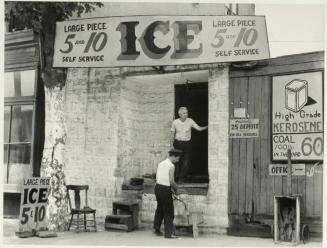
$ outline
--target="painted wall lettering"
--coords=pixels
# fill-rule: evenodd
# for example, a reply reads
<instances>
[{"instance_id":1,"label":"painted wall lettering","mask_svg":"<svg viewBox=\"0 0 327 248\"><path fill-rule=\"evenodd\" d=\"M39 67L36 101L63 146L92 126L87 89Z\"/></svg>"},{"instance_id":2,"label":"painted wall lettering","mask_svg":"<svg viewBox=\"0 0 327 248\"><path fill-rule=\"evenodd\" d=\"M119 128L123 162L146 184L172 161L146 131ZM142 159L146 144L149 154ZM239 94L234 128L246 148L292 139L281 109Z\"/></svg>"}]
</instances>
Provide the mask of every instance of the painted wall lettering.
<instances>
[{"instance_id":1,"label":"painted wall lettering","mask_svg":"<svg viewBox=\"0 0 327 248\"><path fill-rule=\"evenodd\" d=\"M322 72L305 73L273 77L272 126L273 160L287 160L287 148L290 147L292 152L292 160L323 160L323 107Z\"/></svg>"},{"instance_id":2,"label":"painted wall lettering","mask_svg":"<svg viewBox=\"0 0 327 248\"><path fill-rule=\"evenodd\" d=\"M264 16L135 16L131 17L116 17L74 20L62 22L57 22L54 59L54 67L102 67L137 66L169 65L192 64L256 60L269 58L269 53L267 33Z\"/></svg>"}]
</instances>

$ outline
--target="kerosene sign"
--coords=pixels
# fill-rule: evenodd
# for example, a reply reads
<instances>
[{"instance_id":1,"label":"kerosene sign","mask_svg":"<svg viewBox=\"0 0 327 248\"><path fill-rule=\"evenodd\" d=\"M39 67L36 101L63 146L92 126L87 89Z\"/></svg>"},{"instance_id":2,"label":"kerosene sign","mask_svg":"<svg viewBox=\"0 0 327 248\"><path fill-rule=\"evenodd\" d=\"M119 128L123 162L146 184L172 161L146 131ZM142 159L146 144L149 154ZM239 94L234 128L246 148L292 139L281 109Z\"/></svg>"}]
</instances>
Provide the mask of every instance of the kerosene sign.
<instances>
[{"instance_id":1,"label":"kerosene sign","mask_svg":"<svg viewBox=\"0 0 327 248\"><path fill-rule=\"evenodd\" d=\"M269 52L265 16L132 16L130 17L116 17L85 19L57 22L55 44L54 67L109 67L132 66L175 65L256 60L269 58Z\"/></svg>"},{"instance_id":2,"label":"kerosene sign","mask_svg":"<svg viewBox=\"0 0 327 248\"><path fill-rule=\"evenodd\" d=\"M291 147L291 156L292 160L323 160L323 94L322 81L323 79L322 72L312 72L306 73L279 76L273 77L272 87L273 91L272 110L272 144L273 160L287 160L287 148Z\"/></svg>"}]
</instances>

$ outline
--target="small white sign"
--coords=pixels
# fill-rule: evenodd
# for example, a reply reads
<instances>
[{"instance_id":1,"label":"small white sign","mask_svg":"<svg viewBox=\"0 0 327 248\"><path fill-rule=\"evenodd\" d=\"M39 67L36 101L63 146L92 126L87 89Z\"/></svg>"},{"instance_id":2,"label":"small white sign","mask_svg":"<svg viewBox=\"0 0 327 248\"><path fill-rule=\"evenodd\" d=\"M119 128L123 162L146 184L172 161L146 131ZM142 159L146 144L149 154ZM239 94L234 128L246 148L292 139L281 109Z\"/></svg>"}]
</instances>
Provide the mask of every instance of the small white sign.
<instances>
[{"instance_id":1,"label":"small white sign","mask_svg":"<svg viewBox=\"0 0 327 248\"><path fill-rule=\"evenodd\" d=\"M246 118L246 112L245 108L234 108L234 118Z\"/></svg>"},{"instance_id":2,"label":"small white sign","mask_svg":"<svg viewBox=\"0 0 327 248\"><path fill-rule=\"evenodd\" d=\"M259 137L259 119L251 119L241 118L239 119L230 119L230 138L252 138Z\"/></svg>"},{"instance_id":3,"label":"small white sign","mask_svg":"<svg viewBox=\"0 0 327 248\"><path fill-rule=\"evenodd\" d=\"M283 176L287 175L288 169L288 164L269 164L269 175L274 176ZM292 175L295 176L305 176L305 164L292 164Z\"/></svg>"},{"instance_id":4,"label":"small white sign","mask_svg":"<svg viewBox=\"0 0 327 248\"><path fill-rule=\"evenodd\" d=\"M33 229L38 230L41 228L47 227L46 209L47 205L49 192L50 188L50 178L38 177L33 177L31 178L24 179L23 190L21 197L21 205L19 219L20 219L19 223L19 227L20 231L30 231Z\"/></svg>"}]
</instances>

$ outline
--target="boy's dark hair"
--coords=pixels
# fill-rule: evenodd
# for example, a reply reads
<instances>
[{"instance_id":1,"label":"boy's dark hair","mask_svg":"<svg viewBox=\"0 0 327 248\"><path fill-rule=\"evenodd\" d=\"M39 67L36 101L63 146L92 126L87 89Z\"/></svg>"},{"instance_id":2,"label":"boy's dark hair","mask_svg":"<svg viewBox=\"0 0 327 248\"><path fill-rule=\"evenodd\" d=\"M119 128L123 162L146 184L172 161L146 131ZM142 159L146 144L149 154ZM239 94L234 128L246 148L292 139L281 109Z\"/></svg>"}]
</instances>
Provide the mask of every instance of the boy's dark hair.
<instances>
[{"instance_id":1,"label":"boy's dark hair","mask_svg":"<svg viewBox=\"0 0 327 248\"><path fill-rule=\"evenodd\" d=\"M183 152L183 151L176 149L172 149L168 152L169 156L181 156Z\"/></svg>"}]
</instances>

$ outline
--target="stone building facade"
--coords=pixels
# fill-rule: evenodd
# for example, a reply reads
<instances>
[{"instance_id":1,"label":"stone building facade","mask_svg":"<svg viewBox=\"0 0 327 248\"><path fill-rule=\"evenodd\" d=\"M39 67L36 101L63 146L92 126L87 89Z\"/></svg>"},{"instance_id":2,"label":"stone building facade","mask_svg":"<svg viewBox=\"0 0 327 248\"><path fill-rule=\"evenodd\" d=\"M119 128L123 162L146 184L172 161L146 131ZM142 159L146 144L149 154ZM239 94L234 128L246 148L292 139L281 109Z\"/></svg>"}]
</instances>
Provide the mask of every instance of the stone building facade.
<instances>
[{"instance_id":1,"label":"stone building facade","mask_svg":"<svg viewBox=\"0 0 327 248\"><path fill-rule=\"evenodd\" d=\"M202 211L204 220L202 227L214 232L225 233L228 226L228 120L229 116L228 93L228 76L229 66L224 64L205 64L201 65L177 66L164 66L164 72L149 67L95 68L69 68L66 85L63 89L64 111L66 118L67 138L65 152L67 184L89 184L89 205L97 209L98 223L104 222L105 216L111 213L113 201L127 194L130 198L133 192L122 191L122 185L126 183L133 177L139 177L147 173L155 173L157 164L167 157L167 153L170 148L170 129L175 113L175 85L184 84L187 79L191 82L205 82L208 86L208 164L209 184L203 184L201 192L195 193L187 188L182 191L181 198L187 203L189 211ZM144 15L226 15L226 8L224 4L158 4L145 3L146 7L131 3L127 4L108 3L102 8L84 17ZM156 201L151 187L149 191L137 192L137 199L140 203L140 223L151 225L156 207ZM184 214L185 209L176 204L176 213L180 215ZM248 5L239 5L239 12L248 10Z\"/></svg>"},{"instance_id":2,"label":"stone building facade","mask_svg":"<svg viewBox=\"0 0 327 248\"><path fill-rule=\"evenodd\" d=\"M155 173L157 165L160 161L166 158L170 146L169 141L170 129L174 116L174 85L184 83L181 72L174 69L166 74L153 74L153 68L133 69L126 70L118 69L98 68L74 69L68 69L68 76L64 94L65 98L65 112L67 121L66 168L67 184L88 184L90 188L89 199L90 205L96 208L99 221L104 220L105 215L110 213L113 200L121 197L121 185L133 177L139 177L147 173ZM197 66L199 70L188 73L184 72L183 77L191 75L201 74L208 81L209 115L208 167L209 173L209 185L205 194L197 195L187 193L180 195L188 204L189 210L196 211L203 211L205 222L204 226L212 228L219 232L224 232L228 224L227 206L228 176L228 66L223 65L219 67L212 65L206 71ZM142 193L140 220L145 223L152 223L156 204L154 193ZM135 70L139 76L127 76L135 74Z\"/></svg>"},{"instance_id":3,"label":"stone building facade","mask_svg":"<svg viewBox=\"0 0 327 248\"><path fill-rule=\"evenodd\" d=\"M135 197L134 191L126 192L121 187L133 177L139 177L147 173L155 173L158 163L167 157L167 153L170 148L170 127L175 115L175 86L186 82L207 84L208 94L208 182L194 190L183 187L181 197L187 203L189 211L201 211L204 220L201 228L218 233L225 233L228 226L228 176L229 154L228 146L229 112L229 64L203 64L197 65L166 66L162 68L155 67L87 68L68 68L66 85L52 96L45 88L45 126L64 125L67 132L66 146L57 148L63 150L65 165L66 184L89 184L89 205L97 210L98 223L103 223L106 215L112 213L112 202L125 196ZM104 7L81 18L138 15L227 15L225 4L207 3L170 4L164 3L153 4L149 3L106 3ZM152 225L156 202L152 189L136 192L136 197L140 205L140 223ZM53 151L51 138L56 136L44 137L43 155ZM253 13L253 5L238 5L239 14L245 14L249 11ZM176 215L184 215L186 210L176 203ZM48 116L47 113L61 113L57 116ZM32 175L39 176L39 170ZM36 61L33 65L37 67Z\"/></svg>"}]
</instances>

